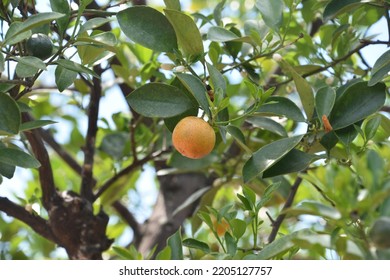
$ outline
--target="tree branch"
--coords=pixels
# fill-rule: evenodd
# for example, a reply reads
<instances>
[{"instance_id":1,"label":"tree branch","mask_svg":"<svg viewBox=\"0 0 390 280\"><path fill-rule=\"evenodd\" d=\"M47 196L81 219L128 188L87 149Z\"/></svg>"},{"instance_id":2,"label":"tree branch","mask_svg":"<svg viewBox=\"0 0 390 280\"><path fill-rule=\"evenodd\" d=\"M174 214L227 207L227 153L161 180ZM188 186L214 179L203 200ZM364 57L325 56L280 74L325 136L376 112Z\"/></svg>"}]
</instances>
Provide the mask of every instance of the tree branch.
<instances>
[{"instance_id":1,"label":"tree branch","mask_svg":"<svg viewBox=\"0 0 390 280\"><path fill-rule=\"evenodd\" d=\"M100 99L102 94L101 82L99 78L93 77L93 86L91 89L89 108L88 117L88 128L86 138L85 145L83 149L84 153L84 162L81 173L82 177L81 188L80 192L81 196L92 202L94 199L93 189L94 185L93 174L93 168L95 151L95 147L96 137L98 129L98 124L97 126L98 119Z\"/></svg>"},{"instance_id":2,"label":"tree branch","mask_svg":"<svg viewBox=\"0 0 390 280\"><path fill-rule=\"evenodd\" d=\"M142 235L141 230L141 226L137 221L131 212L119 201L114 201L116 202L112 203L112 207L117 211L124 221L126 221L129 226L133 229L134 237L133 243L138 244L141 239Z\"/></svg>"},{"instance_id":3,"label":"tree branch","mask_svg":"<svg viewBox=\"0 0 390 280\"><path fill-rule=\"evenodd\" d=\"M285 203L281 212L283 213L286 210L291 207L294 199L297 192L298 188L302 181L302 177L297 177L294 183L291 187L289 195ZM274 241L283 221L285 220L286 214L280 214L277 218L272 224L272 230L268 238L268 242L270 243Z\"/></svg>"},{"instance_id":4,"label":"tree branch","mask_svg":"<svg viewBox=\"0 0 390 280\"><path fill-rule=\"evenodd\" d=\"M25 210L25 208L14 203L5 197L0 197L0 210L10 216L19 220L23 222L32 228L36 232L45 238L53 242L58 244L57 240L50 228L46 220L37 215L35 215Z\"/></svg>"},{"instance_id":5,"label":"tree branch","mask_svg":"<svg viewBox=\"0 0 390 280\"><path fill-rule=\"evenodd\" d=\"M30 144L34 154L37 159L41 164L38 170L42 192L42 203L46 210L50 209L52 202L58 195L56 191L52 169L49 156L45 146L42 140L37 131L33 130L25 132L25 134ZM27 113L23 113L22 118L23 122L30 121L34 119Z\"/></svg>"}]
</instances>

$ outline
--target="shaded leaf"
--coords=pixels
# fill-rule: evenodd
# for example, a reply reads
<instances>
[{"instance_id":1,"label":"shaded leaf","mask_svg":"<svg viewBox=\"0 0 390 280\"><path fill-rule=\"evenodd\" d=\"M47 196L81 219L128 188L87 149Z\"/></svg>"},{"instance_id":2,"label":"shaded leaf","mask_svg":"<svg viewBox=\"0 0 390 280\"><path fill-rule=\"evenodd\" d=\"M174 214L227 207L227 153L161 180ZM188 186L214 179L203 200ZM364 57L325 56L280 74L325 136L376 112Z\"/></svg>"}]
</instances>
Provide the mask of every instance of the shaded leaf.
<instances>
[{"instance_id":1,"label":"shaded leaf","mask_svg":"<svg viewBox=\"0 0 390 280\"><path fill-rule=\"evenodd\" d=\"M246 121L250 123L256 127L261 128L265 130L267 130L283 137L287 137L287 133L284 127L279 123L273 120L266 117L253 116L246 118Z\"/></svg>"},{"instance_id":2,"label":"shaded leaf","mask_svg":"<svg viewBox=\"0 0 390 280\"><path fill-rule=\"evenodd\" d=\"M337 98L336 102L331 113L329 120L334 130L343 128L353 124L365 118L379 110L383 105L386 99L385 84L376 84L375 86L369 87L366 82L359 82L353 84L344 91L341 97Z\"/></svg>"},{"instance_id":3,"label":"shaded leaf","mask_svg":"<svg viewBox=\"0 0 390 280\"><path fill-rule=\"evenodd\" d=\"M208 244L204 242L192 238L188 238L184 240L183 241L183 245L189 248L196 249L200 250L206 253L210 253L211 250L210 249Z\"/></svg>"},{"instance_id":4,"label":"shaded leaf","mask_svg":"<svg viewBox=\"0 0 390 280\"><path fill-rule=\"evenodd\" d=\"M26 131L42 127L48 125L56 123L55 121L47 120L35 120L33 121L25 122L21 124L20 129L20 131Z\"/></svg>"},{"instance_id":5,"label":"shaded leaf","mask_svg":"<svg viewBox=\"0 0 390 280\"><path fill-rule=\"evenodd\" d=\"M12 98L7 94L1 93L0 96L0 134L17 134L19 131L21 120L21 114L18 106L14 99Z\"/></svg>"},{"instance_id":6,"label":"shaded leaf","mask_svg":"<svg viewBox=\"0 0 390 280\"><path fill-rule=\"evenodd\" d=\"M179 228L176 233L171 236L167 239L167 244L171 249L171 260L183 260L182 240L181 235L181 228Z\"/></svg>"},{"instance_id":7,"label":"shaded leaf","mask_svg":"<svg viewBox=\"0 0 390 280\"><path fill-rule=\"evenodd\" d=\"M360 0L342 0L344 1L336 0L331 0L327 5L324 10L323 15L326 21L332 18L333 18L339 14L344 13L348 11L357 6L359 6L363 4Z\"/></svg>"},{"instance_id":8,"label":"shaded leaf","mask_svg":"<svg viewBox=\"0 0 390 280\"><path fill-rule=\"evenodd\" d=\"M305 122L306 120L302 112L296 104L288 98L279 96L270 96L266 101L266 103L261 105L257 112L262 113L270 114L280 116L284 116L295 121L300 122Z\"/></svg>"},{"instance_id":9,"label":"shaded leaf","mask_svg":"<svg viewBox=\"0 0 390 280\"><path fill-rule=\"evenodd\" d=\"M207 91L205 86L202 81L198 78L192 75L188 74L178 73L177 76L178 78L187 89L189 91L190 91L198 102L200 106L206 113L209 117L211 117L211 113L207 97Z\"/></svg>"},{"instance_id":10,"label":"shaded leaf","mask_svg":"<svg viewBox=\"0 0 390 280\"><path fill-rule=\"evenodd\" d=\"M19 31L21 28L22 23L20 22L13 22L9 27L5 37L5 39L3 42L4 45L13 45L27 39L32 35L32 31L31 30L27 30L23 32L19 32Z\"/></svg>"},{"instance_id":11,"label":"shaded leaf","mask_svg":"<svg viewBox=\"0 0 390 280\"><path fill-rule=\"evenodd\" d=\"M164 15L158 11L150 7L144 6L134 6L119 12L117 15L119 26L126 36L135 42L153 50L163 52L172 52L178 48L176 34L172 25Z\"/></svg>"},{"instance_id":12,"label":"shaded leaf","mask_svg":"<svg viewBox=\"0 0 390 280\"><path fill-rule=\"evenodd\" d=\"M372 69L372 76L369 82L368 81L368 86L372 86L376 84L381 81L384 77L389 75L390 69L390 50L388 50L379 57L375 63Z\"/></svg>"},{"instance_id":13,"label":"shaded leaf","mask_svg":"<svg viewBox=\"0 0 390 280\"><path fill-rule=\"evenodd\" d=\"M256 0L255 4L258 10L259 10L266 25L275 30L278 30L281 25L282 25L283 19L283 7L284 5L282 0Z\"/></svg>"},{"instance_id":14,"label":"shaded leaf","mask_svg":"<svg viewBox=\"0 0 390 280\"><path fill-rule=\"evenodd\" d=\"M33 77L38 71L39 70L46 70L46 64L40 59L36 57L32 56L26 56L18 58L17 59L18 63L15 70L18 76L21 77Z\"/></svg>"},{"instance_id":15,"label":"shaded leaf","mask_svg":"<svg viewBox=\"0 0 390 280\"><path fill-rule=\"evenodd\" d=\"M253 154L251 158L246 162L243 168L243 173L244 181L247 182L253 179L257 176L262 176L263 172L267 170L282 158L296 146L297 146L303 137L303 135L300 135L275 141L261 148Z\"/></svg>"},{"instance_id":16,"label":"shaded leaf","mask_svg":"<svg viewBox=\"0 0 390 280\"><path fill-rule=\"evenodd\" d=\"M164 2L167 8L169 9L176 10L180 11L181 9L180 0L164 0Z\"/></svg>"},{"instance_id":17,"label":"shaded leaf","mask_svg":"<svg viewBox=\"0 0 390 280\"><path fill-rule=\"evenodd\" d=\"M61 92L63 91L73 84L74 81L77 77L78 73L74 71L70 70L59 65L56 67L55 74L55 81L59 91Z\"/></svg>"},{"instance_id":18,"label":"shaded leaf","mask_svg":"<svg viewBox=\"0 0 390 280\"><path fill-rule=\"evenodd\" d=\"M246 222L240 219L234 219L229 222L232 228L232 231L234 236L237 240L239 239L245 234L246 228L247 227Z\"/></svg>"},{"instance_id":19,"label":"shaded leaf","mask_svg":"<svg viewBox=\"0 0 390 280\"><path fill-rule=\"evenodd\" d=\"M91 75L97 78L100 78L95 72L88 68L76 62L65 59L60 59L55 62L58 65L62 66L62 67L75 72L89 74L87 75Z\"/></svg>"},{"instance_id":20,"label":"shaded leaf","mask_svg":"<svg viewBox=\"0 0 390 280\"><path fill-rule=\"evenodd\" d=\"M149 117L159 117L164 118L176 116L192 108L193 104L190 98L178 88L161 83L150 83L142 86L132 92L127 98L130 105L135 111L144 116Z\"/></svg>"},{"instance_id":21,"label":"shaded leaf","mask_svg":"<svg viewBox=\"0 0 390 280\"><path fill-rule=\"evenodd\" d=\"M69 21L71 12L70 6L67 0L50 0L50 4L53 12L56 12L64 14L64 16L56 20L61 36L64 34L68 26Z\"/></svg>"},{"instance_id":22,"label":"shaded leaf","mask_svg":"<svg viewBox=\"0 0 390 280\"><path fill-rule=\"evenodd\" d=\"M315 99L317 114L320 120L323 115L328 116L329 116L332 109L334 105L336 98L336 93L333 88L327 87L322 87L324 88L320 88L316 94Z\"/></svg>"},{"instance_id":23,"label":"shaded leaf","mask_svg":"<svg viewBox=\"0 0 390 280\"><path fill-rule=\"evenodd\" d=\"M11 179L13 177L16 167L13 165L11 165L0 162L0 175L1 175L9 179Z\"/></svg>"},{"instance_id":24,"label":"shaded leaf","mask_svg":"<svg viewBox=\"0 0 390 280\"><path fill-rule=\"evenodd\" d=\"M219 42L225 42L237 39L238 38L239 38L236 34L224 28L216 26L212 26L214 27L210 27L207 34L207 38L212 41Z\"/></svg>"},{"instance_id":25,"label":"shaded leaf","mask_svg":"<svg viewBox=\"0 0 390 280\"><path fill-rule=\"evenodd\" d=\"M200 32L193 19L189 16L182 12L175 10L167 9L163 9L168 19L171 23L175 31L179 44L183 50L183 51L188 57L192 57L193 62L198 59L202 56L204 51L202 38Z\"/></svg>"},{"instance_id":26,"label":"shaded leaf","mask_svg":"<svg viewBox=\"0 0 390 280\"><path fill-rule=\"evenodd\" d=\"M0 162L10 165L19 166L25 168L36 168L40 167L40 162L30 155L22 151L17 149L7 148L0 148Z\"/></svg>"},{"instance_id":27,"label":"shaded leaf","mask_svg":"<svg viewBox=\"0 0 390 280\"><path fill-rule=\"evenodd\" d=\"M296 149L292 149L288 154L286 154L283 158L270 168L263 173L263 178L273 177L286 174L303 171L305 169L314 161L320 159L320 157L316 155L306 153Z\"/></svg>"},{"instance_id":28,"label":"shaded leaf","mask_svg":"<svg viewBox=\"0 0 390 280\"><path fill-rule=\"evenodd\" d=\"M205 168L209 166L214 162L215 162L219 159L218 158L214 153L210 153L210 154L200 159L191 159L182 155L179 152L175 151L172 154L171 158L169 160L169 165L175 168L177 168L181 170L200 170Z\"/></svg>"},{"instance_id":29,"label":"shaded leaf","mask_svg":"<svg viewBox=\"0 0 390 280\"><path fill-rule=\"evenodd\" d=\"M99 27L111 21L111 19L107 18L95 17L97 18L94 18L90 19L83 24L80 29L79 34L81 34L88 30L94 29Z\"/></svg>"}]
</instances>

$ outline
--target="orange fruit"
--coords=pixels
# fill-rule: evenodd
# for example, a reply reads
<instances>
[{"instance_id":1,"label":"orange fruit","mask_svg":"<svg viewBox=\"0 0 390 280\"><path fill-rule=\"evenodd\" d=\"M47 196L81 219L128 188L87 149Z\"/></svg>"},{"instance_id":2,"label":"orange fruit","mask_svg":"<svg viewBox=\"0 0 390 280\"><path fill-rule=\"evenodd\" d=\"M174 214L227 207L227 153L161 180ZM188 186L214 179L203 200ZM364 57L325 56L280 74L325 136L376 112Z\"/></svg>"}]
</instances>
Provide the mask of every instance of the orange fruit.
<instances>
[{"instance_id":1,"label":"orange fruit","mask_svg":"<svg viewBox=\"0 0 390 280\"><path fill-rule=\"evenodd\" d=\"M179 153L186 157L193 159L198 159L203 157L209 154L213 149L215 144L216 138L215 133L213 129L206 121L201 118L193 116L189 116L182 119L175 127L173 131L172 137L172 141L174 146Z\"/></svg>"}]
</instances>

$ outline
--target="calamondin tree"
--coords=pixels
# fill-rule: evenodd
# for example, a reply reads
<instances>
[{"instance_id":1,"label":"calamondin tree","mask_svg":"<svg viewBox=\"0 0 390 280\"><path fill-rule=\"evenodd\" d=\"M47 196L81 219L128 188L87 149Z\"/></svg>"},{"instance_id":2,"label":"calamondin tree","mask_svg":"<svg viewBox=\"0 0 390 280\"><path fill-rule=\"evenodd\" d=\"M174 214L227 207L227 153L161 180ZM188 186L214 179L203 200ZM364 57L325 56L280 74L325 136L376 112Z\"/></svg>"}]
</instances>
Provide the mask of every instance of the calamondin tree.
<instances>
[{"instance_id":1,"label":"calamondin tree","mask_svg":"<svg viewBox=\"0 0 390 280\"><path fill-rule=\"evenodd\" d=\"M390 122L387 102L390 65L390 2L383 0L361 1L316 0L190 1L168 0L158 3L151 1L88 1L8 1L0 2L1 32L0 73L0 259L64 258L77 259L123 258L128 259L386 259L390 258L390 145ZM152 204L148 206L145 193L154 194ZM146 178L146 170L153 170L151 177Z\"/></svg>"}]
</instances>

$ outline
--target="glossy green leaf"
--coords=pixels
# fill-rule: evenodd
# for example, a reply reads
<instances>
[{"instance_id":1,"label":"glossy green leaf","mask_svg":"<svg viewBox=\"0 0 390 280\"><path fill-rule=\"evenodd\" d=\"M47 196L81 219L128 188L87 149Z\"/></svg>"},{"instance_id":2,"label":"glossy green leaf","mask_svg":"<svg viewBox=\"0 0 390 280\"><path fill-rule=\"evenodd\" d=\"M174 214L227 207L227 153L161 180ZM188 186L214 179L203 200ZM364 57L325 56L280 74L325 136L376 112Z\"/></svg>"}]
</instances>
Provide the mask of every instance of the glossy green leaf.
<instances>
[{"instance_id":1,"label":"glossy green leaf","mask_svg":"<svg viewBox=\"0 0 390 280\"><path fill-rule=\"evenodd\" d=\"M59 33L60 33L62 37L68 26L71 13L71 11L69 3L67 0L50 0L50 4L53 12L56 12L64 14L64 16L56 20L59 29Z\"/></svg>"},{"instance_id":2,"label":"glossy green leaf","mask_svg":"<svg viewBox=\"0 0 390 280\"><path fill-rule=\"evenodd\" d=\"M251 116L246 119L246 121L250 123L254 126L262 129L267 130L283 137L287 137L287 133L284 127L279 123L269 118L265 117L255 116Z\"/></svg>"},{"instance_id":3,"label":"glossy green leaf","mask_svg":"<svg viewBox=\"0 0 390 280\"><path fill-rule=\"evenodd\" d=\"M342 0L344 1L336 0L331 0L327 5L324 10L323 17L324 15L325 20L328 20L335 17L340 14L343 13L347 12L354 8L354 7L359 6L363 4L360 0Z\"/></svg>"},{"instance_id":4,"label":"glossy green leaf","mask_svg":"<svg viewBox=\"0 0 390 280\"><path fill-rule=\"evenodd\" d=\"M200 106L206 113L210 118L211 116L211 112L209 106L207 95L207 91L205 86L202 81L198 78L190 74L178 73L177 76L178 78L187 89L189 91L190 91L198 102Z\"/></svg>"},{"instance_id":5,"label":"glossy green leaf","mask_svg":"<svg viewBox=\"0 0 390 280\"><path fill-rule=\"evenodd\" d=\"M130 105L135 111L144 116L149 117L157 117L166 118L175 116L187 111L193 107L193 102L188 96L179 89L175 87L161 83L150 83L142 86L132 92L127 98Z\"/></svg>"},{"instance_id":6,"label":"glossy green leaf","mask_svg":"<svg viewBox=\"0 0 390 280\"><path fill-rule=\"evenodd\" d=\"M188 238L184 240L183 241L183 246L185 246L189 248L196 249L203 251L205 253L210 253L211 250L210 249L209 245L206 243L193 238Z\"/></svg>"},{"instance_id":7,"label":"glossy green leaf","mask_svg":"<svg viewBox=\"0 0 390 280\"><path fill-rule=\"evenodd\" d=\"M262 176L263 172L264 172L275 164L281 159L295 147L296 147L303 137L303 135L299 135L288 138L286 138L272 142L264 146L254 153L250 159L246 162L243 168L243 176L245 183L253 179L258 176Z\"/></svg>"},{"instance_id":8,"label":"glossy green leaf","mask_svg":"<svg viewBox=\"0 0 390 280\"><path fill-rule=\"evenodd\" d=\"M227 231L226 231L224 236L225 238L227 252L230 256L234 256L236 254L237 250L237 244L235 240L231 234Z\"/></svg>"},{"instance_id":9,"label":"glossy green leaf","mask_svg":"<svg viewBox=\"0 0 390 280\"><path fill-rule=\"evenodd\" d=\"M282 158L275 164L263 173L263 178L273 177L302 171L306 169L310 164L316 160L320 159L320 157L316 155L306 153L301 151L297 149L293 149Z\"/></svg>"},{"instance_id":10,"label":"glossy green leaf","mask_svg":"<svg viewBox=\"0 0 390 280\"><path fill-rule=\"evenodd\" d=\"M4 42L3 40L3 45L13 45L27 39L32 35L32 31L30 30L25 30L24 32L20 32L20 30L22 27L22 23L20 22L13 22L10 26L6 34Z\"/></svg>"},{"instance_id":11,"label":"glossy green leaf","mask_svg":"<svg viewBox=\"0 0 390 280\"><path fill-rule=\"evenodd\" d=\"M388 50L379 57L375 63L372 69L372 76L369 82L368 81L368 86L372 86L376 84L381 81L384 77L389 75L390 69L390 50Z\"/></svg>"},{"instance_id":12,"label":"glossy green leaf","mask_svg":"<svg viewBox=\"0 0 390 280\"><path fill-rule=\"evenodd\" d=\"M25 122L21 124L20 129L20 131L27 131L38 128L48 125L57 123L55 121L47 120L35 120L33 121Z\"/></svg>"},{"instance_id":13,"label":"glossy green leaf","mask_svg":"<svg viewBox=\"0 0 390 280\"><path fill-rule=\"evenodd\" d=\"M90 36L87 34L84 36L79 36L78 39L78 43L80 42L84 42L89 43L94 46L101 46L110 51L114 52L117 50L114 48L117 43L117 39L115 35L111 32L103 32L95 35Z\"/></svg>"},{"instance_id":14,"label":"glossy green leaf","mask_svg":"<svg viewBox=\"0 0 390 280\"><path fill-rule=\"evenodd\" d=\"M347 127L341 129L335 130L335 134L337 137L344 145L349 146L352 141L357 137L358 133L358 132L355 125L351 125ZM361 125L361 121L357 124Z\"/></svg>"},{"instance_id":15,"label":"glossy green leaf","mask_svg":"<svg viewBox=\"0 0 390 280\"><path fill-rule=\"evenodd\" d=\"M215 92L218 88L222 89L223 93L226 94L227 85L226 81L224 77L218 69L212 65L208 63L206 63L207 67L208 70L210 75L211 83Z\"/></svg>"},{"instance_id":16,"label":"glossy green leaf","mask_svg":"<svg viewBox=\"0 0 390 280\"><path fill-rule=\"evenodd\" d=\"M214 27L210 27L207 34L207 38L212 41L219 42L225 42L237 39L238 38L239 38L236 34L224 28L216 26L212 26Z\"/></svg>"},{"instance_id":17,"label":"glossy green leaf","mask_svg":"<svg viewBox=\"0 0 390 280\"><path fill-rule=\"evenodd\" d=\"M101 143L99 147L99 149L115 159L118 160L124 157L126 153L129 153L130 149L130 138L128 133L122 132L113 132L115 133L106 134L103 138Z\"/></svg>"},{"instance_id":18,"label":"glossy green leaf","mask_svg":"<svg viewBox=\"0 0 390 280\"><path fill-rule=\"evenodd\" d=\"M255 4L257 8L260 12L264 21L267 26L275 30L278 30L280 26L281 27L283 20L283 11L284 5L282 0L256 0Z\"/></svg>"},{"instance_id":19,"label":"glossy green leaf","mask_svg":"<svg viewBox=\"0 0 390 280\"><path fill-rule=\"evenodd\" d=\"M292 120L299 122L305 122L306 120L302 112L296 104L288 98L279 96L270 96L266 101L266 103L261 105L257 112L267 114L279 116L284 116Z\"/></svg>"},{"instance_id":20,"label":"glossy green leaf","mask_svg":"<svg viewBox=\"0 0 390 280\"><path fill-rule=\"evenodd\" d=\"M168 19L171 23L176 33L179 45L183 50L184 54L189 57L194 61L198 59L202 56L204 51L202 38L199 30L197 26L192 18L186 14L177 10L165 9L164 11Z\"/></svg>"},{"instance_id":21,"label":"glossy green leaf","mask_svg":"<svg viewBox=\"0 0 390 280\"><path fill-rule=\"evenodd\" d=\"M384 104L386 98L385 85L377 83L375 86L369 87L366 82L359 82L353 84L344 91L341 97L337 98L329 119L330 123L335 130L343 128L353 124L365 118L379 110Z\"/></svg>"},{"instance_id":22,"label":"glossy green leaf","mask_svg":"<svg viewBox=\"0 0 390 280\"><path fill-rule=\"evenodd\" d=\"M245 136L244 135L242 131L236 126L230 125L228 126L227 127L227 132L237 141L242 144L245 144L246 142Z\"/></svg>"},{"instance_id":23,"label":"glossy green leaf","mask_svg":"<svg viewBox=\"0 0 390 280\"><path fill-rule=\"evenodd\" d=\"M21 114L18 106L16 102L8 94L2 93L0 95L0 134L16 134L19 132L21 120Z\"/></svg>"},{"instance_id":24,"label":"glossy green leaf","mask_svg":"<svg viewBox=\"0 0 390 280\"><path fill-rule=\"evenodd\" d=\"M173 152L171 157L169 160L169 165L175 168L182 170L200 170L206 168L218 160L218 157L214 154L212 153L200 159L191 159L183 156L179 153L176 151L174 152Z\"/></svg>"},{"instance_id":25,"label":"glossy green leaf","mask_svg":"<svg viewBox=\"0 0 390 280\"><path fill-rule=\"evenodd\" d=\"M0 162L10 165L19 166L19 167L28 168L36 168L40 167L40 162L30 155L18 149L8 148L0 148Z\"/></svg>"},{"instance_id":26,"label":"glossy green leaf","mask_svg":"<svg viewBox=\"0 0 390 280\"><path fill-rule=\"evenodd\" d=\"M16 167L13 165L11 165L0 162L0 175L1 175L9 179L11 179L14 175L14 174Z\"/></svg>"},{"instance_id":27,"label":"glossy green leaf","mask_svg":"<svg viewBox=\"0 0 390 280\"><path fill-rule=\"evenodd\" d=\"M60 59L55 62L58 65L62 66L62 67L67 69L78 73L82 73L86 74L91 75L97 78L100 78L95 72L88 68L76 62L65 59Z\"/></svg>"},{"instance_id":28,"label":"glossy green leaf","mask_svg":"<svg viewBox=\"0 0 390 280\"><path fill-rule=\"evenodd\" d=\"M181 228L179 228L176 233L171 236L167 239L167 244L171 249L171 260L183 260L183 253L181 233Z\"/></svg>"},{"instance_id":29,"label":"glossy green leaf","mask_svg":"<svg viewBox=\"0 0 390 280\"><path fill-rule=\"evenodd\" d=\"M320 88L316 94L315 99L317 115L320 120L323 115L324 115L328 117L330 114L335 102L336 98L336 93L333 88L327 87L322 87L324 88Z\"/></svg>"},{"instance_id":30,"label":"glossy green leaf","mask_svg":"<svg viewBox=\"0 0 390 280\"><path fill-rule=\"evenodd\" d=\"M150 7L144 6L135 6L119 12L117 15L119 26L126 36L135 42L153 50L161 52L172 52L178 48L176 34L171 23L169 21L162 13Z\"/></svg>"},{"instance_id":31,"label":"glossy green leaf","mask_svg":"<svg viewBox=\"0 0 390 280\"><path fill-rule=\"evenodd\" d=\"M342 216L340 212L335 208L325 205L316 201L303 201L294 207L288 209L284 211L284 213L296 216L305 214L308 215L314 215L329 219L336 220L340 219Z\"/></svg>"},{"instance_id":32,"label":"glossy green leaf","mask_svg":"<svg viewBox=\"0 0 390 280\"><path fill-rule=\"evenodd\" d=\"M59 91L61 92L63 91L73 84L73 83L77 77L78 73L74 71L70 70L59 65L56 67L55 74L55 81Z\"/></svg>"},{"instance_id":33,"label":"glossy green leaf","mask_svg":"<svg viewBox=\"0 0 390 280\"><path fill-rule=\"evenodd\" d=\"M38 71L39 70L46 70L46 64L40 59L36 57L32 56L25 56L23 57L17 58L18 63L15 70L18 76L21 77L31 77L35 75Z\"/></svg>"},{"instance_id":34,"label":"glossy green leaf","mask_svg":"<svg viewBox=\"0 0 390 280\"><path fill-rule=\"evenodd\" d=\"M378 115L368 120L364 128L364 133L367 141L373 138L374 138L375 135L378 129L381 124L382 120L382 116L380 115Z\"/></svg>"},{"instance_id":35,"label":"glossy green leaf","mask_svg":"<svg viewBox=\"0 0 390 280\"><path fill-rule=\"evenodd\" d=\"M83 34L86 31L94 29L99 27L111 21L111 19L110 18L106 18L96 17L91 19L90 19L83 24L80 29L79 34Z\"/></svg>"},{"instance_id":36,"label":"glossy green leaf","mask_svg":"<svg viewBox=\"0 0 390 280\"><path fill-rule=\"evenodd\" d=\"M37 27L51 22L57 19L61 18L65 16L66 15L62 13L52 12L42 12L29 16L27 20L18 25L16 29L10 30L10 28L7 32L6 37L6 41L8 40L7 39L18 35L22 33Z\"/></svg>"}]
</instances>

